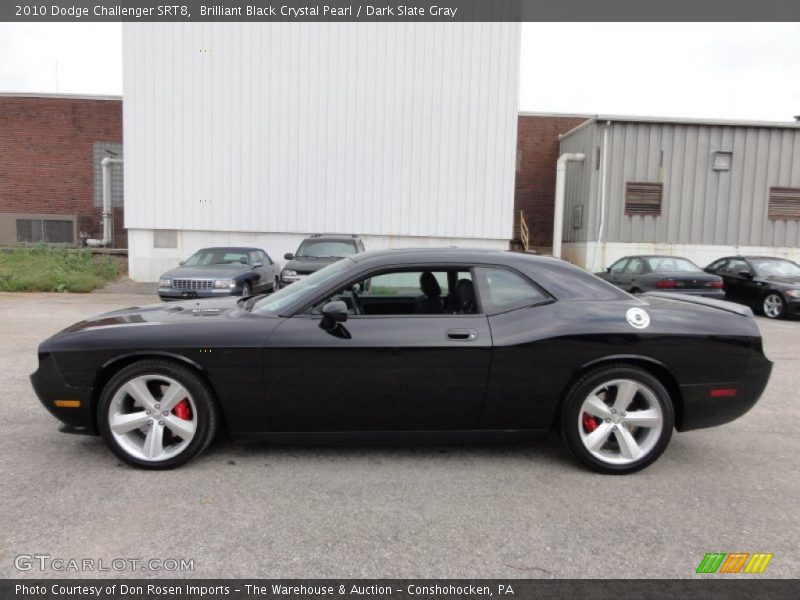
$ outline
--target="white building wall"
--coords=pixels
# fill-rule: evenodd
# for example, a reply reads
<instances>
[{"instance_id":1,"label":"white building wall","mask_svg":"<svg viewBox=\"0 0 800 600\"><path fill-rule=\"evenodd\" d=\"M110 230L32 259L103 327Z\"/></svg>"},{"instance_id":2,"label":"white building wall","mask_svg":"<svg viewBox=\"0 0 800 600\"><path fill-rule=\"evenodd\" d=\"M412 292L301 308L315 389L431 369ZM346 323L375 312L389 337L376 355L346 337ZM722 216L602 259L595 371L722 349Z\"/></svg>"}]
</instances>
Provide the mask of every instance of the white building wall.
<instances>
[{"instance_id":1,"label":"white building wall","mask_svg":"<svg viewBox=\"0 0 800 600\"><path fill-rule=\"evenodd\" d=\"M505 247L512 234L520 25L500 23L300 23L140 23L124 25L124 63L125 221L129 234L131 276L138 280L154 280L165 265L170 267L197 247L220 243L255 243L277 256L296 249L297 242L309 232L357 233L366 237L368 247L427 244L423 238L460 245ZM151 246L154 229L179 229L178 249L156 249Z\"/></svg>"}]
</instances>

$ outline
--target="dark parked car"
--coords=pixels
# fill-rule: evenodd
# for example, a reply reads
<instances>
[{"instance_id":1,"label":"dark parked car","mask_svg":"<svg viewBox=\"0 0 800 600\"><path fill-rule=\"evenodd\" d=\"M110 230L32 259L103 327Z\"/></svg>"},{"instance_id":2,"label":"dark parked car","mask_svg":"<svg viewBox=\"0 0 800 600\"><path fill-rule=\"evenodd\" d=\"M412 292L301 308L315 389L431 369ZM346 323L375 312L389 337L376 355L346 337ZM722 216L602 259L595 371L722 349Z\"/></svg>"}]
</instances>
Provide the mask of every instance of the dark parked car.
<instances>
[{"instance_id":1,"label":"dark parked car","mask_svg":"<svg viewBox=\"0 0 800 600\"><path fill-rule=\"evenodd\" d=\"M357 235L325 234L315 234L302 241L296 253L287 253L283 256L287 261L281 274L281 286L289 285L330 264L353 254L366 252L363 242Z\"/></svg>"},{"instance_id":2,"label":"dark parked car","mask_svg":"<svg viewBox=\"0 0 800 600\"><path fill-rule=\"evenodd\" d=\"M697 295L720 299L724 299L723 283L721 278L715 275L706 273L699 267L689 260L681 257L652 255L654 256L635 256L625 257L615 262L608 268L596 275L630 293L639 293L651 291L676 292L684 294Z\"/></svg>"},{"instance_id":3,"label":"dark parked car","mask_svg":"<svg viewBox=\"0 0 800 600\"><path fill-rule=\"evenodd\" d=\"M271 292L279 289L279 276L280 268L263 249L249 247L214 247L199 250L188 259L180 263L179 267L166 272L159 279L158 295L164 301L199 298L209 298L232 295L237 296L249 296L255 293Z\"/></svg>"},{"instance_id":4,"label":"dark parked car","mask_svg":"<svg viewBox=\"0 0 800 600\"><path fill-rule=\"evenodd\" d=\"M766 317L774 319L793 316L800 316L800 267L797 263L777 257L737 256L717 259L704 270L722 277L727 300L744 304L762 312Z\"/></svg>"},{"instance_id":5,"label":"dark parked car","mask_svg":"<svg viewBox=\"0 0 800 600\"><path fill-rule=\"evenodd\" d=\"M274 294L123 309L81 321L40 344L33 385L44 406L73 430L101 434L113 452L131 465L153 468L175 467L202 452L223 424L234 438L280 442L400 440L504 440L526 438L536 431L559 429L574 455L591 468L608 473L628 473L647 466L665 450L674 429L683 431L723 424L742 416L755 404L768 381L772 365L763 352L761 335L750 308L706 298L654 293L636 298L562 260L510 252L450 249L369 252L341 260Z\"/></svg>"}]
</instances>

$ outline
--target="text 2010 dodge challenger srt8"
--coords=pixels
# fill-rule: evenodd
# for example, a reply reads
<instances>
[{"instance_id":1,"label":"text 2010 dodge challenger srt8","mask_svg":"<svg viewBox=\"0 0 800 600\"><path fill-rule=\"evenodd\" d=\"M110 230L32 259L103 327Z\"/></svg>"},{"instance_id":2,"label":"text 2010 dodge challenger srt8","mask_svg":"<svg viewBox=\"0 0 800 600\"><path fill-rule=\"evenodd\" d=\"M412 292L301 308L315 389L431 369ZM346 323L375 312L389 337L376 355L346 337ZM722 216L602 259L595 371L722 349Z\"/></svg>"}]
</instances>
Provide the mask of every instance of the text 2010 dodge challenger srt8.
<instances>
[{"instance_id":1,"label":"text 2010 dodge challenger srt8","mask_svg":"<svg viewBox=\"0 0 800 600\"><path fill-rule=\"evenodd\" d=\"M573 454L591 468L608 473L628 473L649 465L665 450L672 433L722 424L740 417L754 405L768 381L772 364L764 355L759 329L749 308L716 300L671 294L634 297L564 261L509 252L443 249L369 252L339 261L276 293L252 297L191 301L120 310L81 321L41 343L33 385L44 406L73 430L101 434L114 453L132 465L150 468L174 467L199 454L223 426L234 438L284 441L508 439L558 427Z\"/></svg>"}]
</instances>

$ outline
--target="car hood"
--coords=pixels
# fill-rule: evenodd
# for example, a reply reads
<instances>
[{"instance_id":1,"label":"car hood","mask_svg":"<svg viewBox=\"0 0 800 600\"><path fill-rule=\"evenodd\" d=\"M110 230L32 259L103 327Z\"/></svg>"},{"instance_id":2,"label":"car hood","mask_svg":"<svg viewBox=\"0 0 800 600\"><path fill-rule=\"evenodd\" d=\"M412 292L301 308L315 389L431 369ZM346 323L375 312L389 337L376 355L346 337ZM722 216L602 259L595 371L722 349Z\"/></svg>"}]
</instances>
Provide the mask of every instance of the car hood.
<instances>
[{"instance_id":1,"label":"car hood","mask_svg":"<svg viewBox=\"0 0 800 600\"><path fill-rule=\"evenodd\" d=\"M160 277L165 278L207 278L211 279L218 278L231 278L250 271L252 267L245 265L208 265L210 266L187 267L181 266L166 272Z\"/></svg>"},{"instance_id":2,"label":"car hood","mask_svg":"<svg viewBox=\"0 0 800 600\"><path fill-rule=\"evenodd\" d=\"M335 257L331 258L295 258L286 262L284 269L292 270L303 273L304 272L314 272L342 259L342 257Z\"/></svg>"},{"instance_id":3,"label":"car hood","mask_svg":"<svg viewBox=\"0 0 800 600\"><path fill-rule=\"evenodd\" d=\"M127 308L97 315L79 322L61 331L58 335L103 328L136 327L189 322L208 323L210 319L218 320L231 318L246 312L239 308L237 303L240 298L227 296L222 298L191 300Z\"/></svg>"}]
</instances>

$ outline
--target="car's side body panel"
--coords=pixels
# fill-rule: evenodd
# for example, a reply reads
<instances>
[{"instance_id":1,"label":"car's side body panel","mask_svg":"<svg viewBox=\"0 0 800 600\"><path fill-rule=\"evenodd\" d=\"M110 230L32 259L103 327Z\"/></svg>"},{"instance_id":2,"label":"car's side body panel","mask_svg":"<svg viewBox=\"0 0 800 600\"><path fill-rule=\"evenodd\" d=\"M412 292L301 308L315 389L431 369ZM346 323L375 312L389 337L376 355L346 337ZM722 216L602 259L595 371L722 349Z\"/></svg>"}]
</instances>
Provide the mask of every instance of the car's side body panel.
<instances>
[{"instance_id":1,"label":"car's side body panel","mask_svg":"<svg viewBox=\"0 0 800 600\"><path fill-rule=\"evenodd\" d=\"M611 360L651 366L678 388L675 394L679 430L723 423L741 415L754 404L767 382L771 365L762 353L760 333L749 310L711 300L650 295L637 299L562 261L510 254L452 251L445 253L360 254L351 269L278 315L255 314L236 307L235 298L122 310L82 322L47 340L40 348L40 369L31 377L38 395L47 408L67 424L94 432L92 405L99 395L105 369L148 355L194 364L216 393L229 432L242 438L305 439L313 433L463 431L516 433L551 429L566 388L586 369ZM503 266L527 276L549 295L544 303L496 314L413 316L353 316L330 332L320 327L320 318L303 313L304 306L324 298L327 291L377 269L407 265ZM82 400L81 410L53 408L54 399L71 395ZM631 309L646 312L650 323L635 327L628 317ZM447 337L452 332L468 332L467 340ZM722 387L727 395L711 396Z\"/></svg>"}]
</instances>

